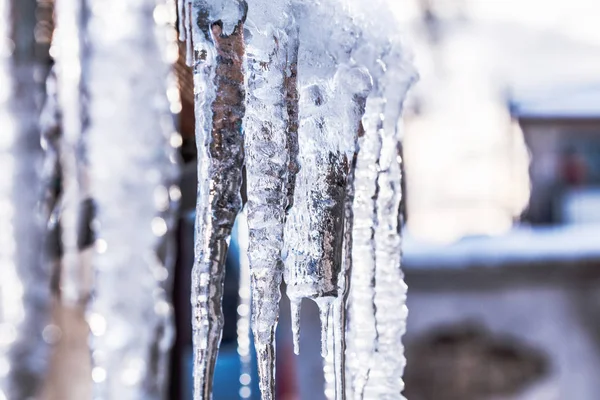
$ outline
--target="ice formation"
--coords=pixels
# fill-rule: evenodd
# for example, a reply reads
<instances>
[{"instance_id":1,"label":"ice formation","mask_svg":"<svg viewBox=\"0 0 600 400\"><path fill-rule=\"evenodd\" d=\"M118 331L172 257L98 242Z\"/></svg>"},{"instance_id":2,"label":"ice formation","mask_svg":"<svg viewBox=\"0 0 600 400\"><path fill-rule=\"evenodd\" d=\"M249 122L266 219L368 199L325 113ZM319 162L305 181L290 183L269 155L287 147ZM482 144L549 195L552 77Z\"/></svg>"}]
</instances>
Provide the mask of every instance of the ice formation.
<instances>
[{"instance_id":1,"label":"ice formation","mask_svg":"<svg viewBox=\"0 0 600 400\"><path fill-rule=\"evenodd\" d=\"M400 267L401 257L401 228L402 174L401 127L399 123L404 98L416 75L405 53L401 42L371 24L371 29L365 30L364 42L357 48L355 57L367 63L374 81L374 86L367 100L363 120L364 134L361 140L357 163L355 185L354 215L351 286L349 310L348 343L347 394L354 399L370 398L402 399L402 377L405 361L401 339L404 334L407 314L406 304L406 287Z\"/></svg>"},{"instance_id":2,"label":"ice formation","mask_svg":"<svg viewBox=\"0 0 600 400\"><path fill-rule=\"evenodd\" d=\"M300 306L305 297L318 303L322 322L322 353L326 360L329 397L401 399L401 377L405 362L401 340L406 320L405 287L400 266L401 244L402 162L400 120L403 99L414 77L384 0L373 0L368 7L360 0L178 0L180 38L187 41L187 62L193 68L198 162L195 258L192 275L192 321L194 348L194 399L210 399L215 363L223 327L222 302L226 255L233 224L242 206L240 191L245 175L248 201L241 221L248 234L247 259L252 301L245 285L240 288L239 352L249 360L248 311L250 307L263 399L275 399L275 337L283 279L291 302L294 346L298 353ZM48 81L48 97L42 117L42 140L47 152L42 183L33 168L37 148L29 142L38 133L25 114L34 111L31 69L17 75L10 64L8 0L0 0L0 124L0 161L11 178L0 183L0 260L3 264L0 293L0 398L25 398L33 388L19 383L22 377L39 375L43 364L33 354L45 348L40 340L48 304L48 276L33 252L25 252L25 245L42 239L31 213L36 197L25 194L30 185L41 183L43 220L54 234L60 232L61 294L70 305L89 298L85 267L90 261L96 270L95 294L88 317L92 335L93 378L96 398L159 399L164 395L168 351L173 333L168 295L173 258L173 210L181 194L177 185L177 148L181 143L170 110L178 110L179 95L169 69L177 57L174 0L56 0L56 33L51 50L57 64ZM240 376L242 398L249 394L249 373ZM90 241L93 226L96 254L92 257L82 251ZM38 333L25 344L19 333L24 327ZM27 96L13 96L17 87L26 89Z\"/></svg>"},{"instance_id":3,"label":"ice formation","mask_svg":"<svg viewBox=\"0 0 600 400\"><path fill-rule=\"evenodd\" d=\"M245 97L243 67L244 47L244 23L248 6L242 1L179 0L180 36L188 41L188 62L193 68L195 92L196 138L198 150L198 194L196 214L196 232L195 259L192 274L192 321L194 352L194 395L196 399L211 399L214 370L223 327L222 301L224 280L224 266L229 239L236 216L241 208L240 191L244 158L242 128L245 106Z\"/></svg>"},{"instance_id":4,"label":"ice formation","mask_svg":"<svg viewBox=\"0 0 600 400\"><path fill-rule=\"evenodd\" d=\"M297 155L297 131L288 128L297 115L292 108L288 108L288 97L294 97L294 93L288 93L288 88L296 85L289 82L297 50L296 36L293 31L294 27L290 0L272 2L248 1L248 15L245 25L247 34L245 38L246 50L245 77L246 87L246 109L243 128L246 159L245 163L248 200L246 206L249 231L249 247L248 252L252 292L252 326L257 355L261 390L264 399L275 399L275 382L274 378L275 354L274 342L283 273L283 264L281 257L286 212L292 205L294 167L290 168L290 164L295 162Z\"/></svg>"},{"instance_id":5,"label":"ice formation","mask_svg":"<svg viewBox=\"0 0 600 400\"><path fill-rule=\"evenodd\" d=\"M262 397L274 399L274 335L277 322L282 274L291 303L295 349L298 353L299 319L302 298L313 299L319 307L322 321L322 355L328 356L337 398L361 397L366 393L379 393L386 398L401 398L402 350L400 339L404 328L404 296L389 296L405 289L400 268L400 245L401 159L398 126L402 102L413 76L401 47L390 28L395 24L379 16L385 8L383 2L364 16L357 2L281 0L266 2L259 0L222 0L218 1L180 0L180 37L187 40L188 63L193 66L195 83L199 180L196 257L193 275L195 362L195 399L208 399L211 395L212 375L222 327L221 305L224 253L233 222L240 207L239 189L245 161L247 188L248 254L252 288L252 323L258 359ZM351 361L346 368L346 302L351 278L361 280L358 289L351 292L365 300L350 310L349 342ZM358 339L364 330L367 337L368 347ZM381 360L381 368L368 366Z\"/></svg>"},{"instance_id":6,"label":"ice formation","mask_svg":"<svg viewBox=\"0 0 600 400\"><path fill-rule=\"evenodd\" d=\"M34 69L31 61L24 57L17 58L17 50L11 37L11 1L0 0L0 168L1 172L0 185L0 400L33 398L43 379L48 357L47 339L50 299L48 275L44 269L38 252L31 250L41 248L41 227L36 214L37 190L40 181L36 167L41 155L39 144L39 132L35 123L37 111L35 98L39 91L34 79Z\"/></svg>"},{"instance_id":7,"label":"ice formation","mask_svg":"<svg viewBox=\"0 0 600 400\"><path fill-rule=\"evenodd\" d=\"M88 45L81 69L87 94L88 122L83 132L88 148L91 193L96 205L96 215L92 225L96 236L93 264L96 272L93 300L87 318L92 335L92 346L94 399L163 399L166 391L169 352L173 336L172 313L168 292L171 279L172 255L166 254L172 247L168 238L173 225L173 209L182 194L176 184L178 178L177 151L182 139L175 129L171 103L179 101L174 79L171 75L171 65L177 58L176 34L174 27L176 13L171 4L161 0L95 0L89 2L89 15L84 30Z\"/></svg>"}]
</instances>

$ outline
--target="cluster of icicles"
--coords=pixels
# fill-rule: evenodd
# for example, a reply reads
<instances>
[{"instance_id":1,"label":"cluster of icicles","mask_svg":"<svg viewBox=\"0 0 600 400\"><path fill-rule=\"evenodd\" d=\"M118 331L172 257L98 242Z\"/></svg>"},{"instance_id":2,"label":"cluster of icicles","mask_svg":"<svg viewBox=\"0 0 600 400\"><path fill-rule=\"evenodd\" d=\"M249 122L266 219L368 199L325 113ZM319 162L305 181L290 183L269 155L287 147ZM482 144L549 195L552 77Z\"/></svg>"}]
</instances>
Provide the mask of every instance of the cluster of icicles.
<instances>
[{"instance_id":1,"label":"cluster of icicles","mask_svg":"<svg viewBox=\"0 0 600 400\"><path fill-rule=\"evenodd\" d=\"M172 111L182 107L171 64L178 58L175 2L148 0L55 0L55 31L51 52L55 63L48 76L44 107L37 107L43 92L35 76L45 69L36 60L16 58L13 44L22 42L9 28L21 22L17 1L0 0L0 193L0 400L22 400L39 398L43 386L45 399L90 399L90 381L94 381L93 399L163 399L166 393L170 350L174 333L169 297L175 251L172 231L176 206L181 194L179 187L178 147L181 143ZM52 380L50 345L56 344L62 333L77 335L77 326L54 326L50 309L57 298L64 309L85 310L91 333L91 380L65 376L57 379L69 382L65 389ZM69 355L55 369L69 364Z\"/></svg>"},{"instance_id":2,"label":"cluster of icicles","mask_svg":"<svg viewBox=\"0 0 600 400\"><path fill-rule=\"evenodd\" d=\"M174 210L181 194L177 182L177 147L182 143L172 116L182 108L170 66L178 57L175 25L178 7L179 37L187 43L187 62L193 68L198 162L195 260L192 275L192 321L194 348L194 399L210 399L216 359L223 327L222 303L226 252L234 221L244 206L247 221L252 323L263 400L275 398L275 335L283 279L290 299L295 350L298 354L301 299L313 299L320 309L328 398L402 399L404 359L401 339L406 326L406 287L400 267L402 211L401 115L403 100L415 77L383 0L178 0L64 0L56 0L56 31L51 50L56 63L49 79L41 133L46 154L42 176L30 171L37 157L36 147L28 144L40 134L15 108L23 82L14 73L7 39L11 0L0 0L0 83L7 82L7 91L0 85L0 126L10 132L0 134L0 162L28 166L27 185L23 185L25 173L15 168L14 179L0 182L0 239L19 246L0 246L0 400L29 399L35 387L28 382L42 380L47 331L50 266L61 271L58 278L62 300L68 304L89 303L87 318L92 335L94 399L159 399L165 397L167 358L173 335L169 297L174 250L171 235ZM23 244L44 236L34 220L22 219L31 213L31 201L23 201L24 193L40 185L43 189L42 213L47 241L60 241L59 252L40 264L30 250L19 256ZM248 202L243 206L240 193L245 178Z\"/></svg>"},{"instance_id":3,"label":"cluster of icicles","mask_svg":"<svg viewBox=\"0 0 600 400\"><path fill-rule=\"evenodd\" d=\"M322 352L334 377L327 392L331 398L402 399L402 373L405 363L401 341L407 313L405 305L406 288L400 268L402 168L399 121L404 97L415 76L399 42L393 39L394 24L383 15L385 7L377 9L378 16L364 11L384 4L370 5L363 2L292 0L222 0L204 1L180 0L179 5L180 39L187 41L187 61L194 71L196 128L199 184L196 220L196 251L192 282L195 399L211 398L213 372L223 324L221 304L227 243L235 219L242 206L240 194L243 167L247 186L248 252L252 299L252 328L258 361L262 398L275 399L275 335L282 278L290 301L295 353L299 352L300 305L303 298L315 300L320 310L322 329Z\"/></svg>"}]
</instances>

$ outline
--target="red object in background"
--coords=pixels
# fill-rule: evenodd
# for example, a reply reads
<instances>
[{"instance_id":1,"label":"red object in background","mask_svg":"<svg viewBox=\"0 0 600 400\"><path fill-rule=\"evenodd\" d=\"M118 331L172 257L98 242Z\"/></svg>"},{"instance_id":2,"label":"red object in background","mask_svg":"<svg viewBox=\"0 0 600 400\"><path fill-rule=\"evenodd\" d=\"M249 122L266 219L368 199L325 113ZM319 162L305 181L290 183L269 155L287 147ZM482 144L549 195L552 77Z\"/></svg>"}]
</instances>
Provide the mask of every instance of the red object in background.
<instances>
[{"instance_id":1,"label":"red object in background","mask_svg":"<svg viewBox=\"0 0 600 400\"><path fill-rule=\"evenodd\" d=\"M576 152L569 152L562 157L560 169L561 167L560 175L565 183L572 186L578 186L585 183L587 175L587 166L584 157Z\"/></svg>"},{"instance_id":2,"label":"red object in background","mask_svg":"<svg viewBox=\"0 0 600 400\"><path fill-rule=\"evenodd\" d=\"M289 343L285 342L280 345L277 352L276 387L276 398L282 400L299 400L300 398L297 385L296 362L296 357L293 351L293 346Z\"/></svg>"}]
</instances>

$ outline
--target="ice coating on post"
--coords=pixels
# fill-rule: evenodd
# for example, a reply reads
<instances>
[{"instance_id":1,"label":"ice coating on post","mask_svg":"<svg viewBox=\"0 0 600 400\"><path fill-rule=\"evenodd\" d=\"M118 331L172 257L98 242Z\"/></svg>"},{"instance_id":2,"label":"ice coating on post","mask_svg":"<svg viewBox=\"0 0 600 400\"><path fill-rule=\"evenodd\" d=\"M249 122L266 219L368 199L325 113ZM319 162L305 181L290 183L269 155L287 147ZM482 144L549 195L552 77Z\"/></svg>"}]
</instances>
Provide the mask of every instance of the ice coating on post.
<instances>
[{"instance_id":1,"label":"ice coating on post","mask_svg":"<svg viewBox=\"0 0 600 400\"><path fill-rule=\"evenodd\" d=\"M79 216L86 189L85 174L82 157L83 145L82 136L84 121L84 103L82 99L82 67L81 62L84 50L82 29L83 25L83 0L57 0L55 5L56 31L52 45L55 56L55 70L57 77L58 106L60 110L62 134L59 140L59 156L62 175L61 173L60 227L62 246L62 253L60 291L61 299L72 306L86 297L84 282L85 264L79 249Z\"/></svg>"},{"instance_id":2,"label":"ice coating on post","mask_svg":"<svg viewBox=\"0 0 600 400\"><path fill-rule=\"evenodd\" d=\"M257 357L261 391L263 399L275 399L275 332L279 312L280 290L283 274L283 264L281 257L286 210L290 207L292 199L287 196L293 192L293 178L290 163L295 161L297 149L294 126L290 130L290 118L295 118L293 111L289 113L287 97L294 94L288 94L289 78L291 74L288 57L298 50L293 35L289 35L287 30L295 25L291 12L290 0L267 1L263 0L250 0L248 4L248 15L245 26L246 58L245 68L246 78L246 109L244 121L245 162L248 200L246 206L249 233L248 254L251 274L252 296L252 326Z\"/></svg>"},{"instance_id":3,"label":"ice coating on post","mask_svg":"<svg viewBox=\"0 0 600 400\"><path fill-rule=\"evenodd\" d=\"M15 43L11 37L11 5L16 7L16 2L0 0L0 169L2 173L0 186L0 338L0 399L27 399L35 397L46 372L48 355L48 347L43 333L49 321L50 309L49 277L44 269L38 252L31 250L41 248L41 227L36 214L37 190L40 183L37 167L41 154L39 146L39 133L36 124L38 110L35 101L39 89L34 82L34 69L29 60L17 61ZM21 14L21 21L26 25L25 16Z\"/></svg>"},{"instance_id":4,"label":"ice coating on post","mask_svg":"<svg viewBox=\"0 0 600 400\"><path fill-rule=\"evenodd\" d=\"M241 198L240 194L244 157L242 127L245 97L243 70L244 44L244 22L246 18L247 6L244 1L234 0L209 1L205 0L181 0L180 5L180 32L188 42L188 60L192 63L194 78L196 126L196 140L198 151L198 195L197 199L195 259L192 274L192 322L194 349L194 399L210 399L216 358L222 334L223 324L222 302L224 278L224 266L229 238L235 218L241 207Z\"/></svg>"},{"instance_id":5,"label":"ice coating on post","mask_svg":"<svg viewBox=\"0 0 600 400\"><path fill-rule=\"evenodd\" d=\"M167 291L170 272L159 256L159 246L170 233L172 206L180 196L180 190L172 184L177 180L176 147L181 140L175 130L168 97L173 52L169 50L168 36L174 36L175 15L170 13L166 2L154 0L94 0L89 2L89 16L85 31L89 46L83 65L86 87L89 92L89 124L84 135L88 142L91 188L97 209L94 225L96 235L94 265L96 273L94 297L87 318L90 327L93 365L94 399L163 399L166 391L168 365L167 360L173 336L172 311ZM161 256L167 260L172 256Z\"/></svg>"}]
</instances>

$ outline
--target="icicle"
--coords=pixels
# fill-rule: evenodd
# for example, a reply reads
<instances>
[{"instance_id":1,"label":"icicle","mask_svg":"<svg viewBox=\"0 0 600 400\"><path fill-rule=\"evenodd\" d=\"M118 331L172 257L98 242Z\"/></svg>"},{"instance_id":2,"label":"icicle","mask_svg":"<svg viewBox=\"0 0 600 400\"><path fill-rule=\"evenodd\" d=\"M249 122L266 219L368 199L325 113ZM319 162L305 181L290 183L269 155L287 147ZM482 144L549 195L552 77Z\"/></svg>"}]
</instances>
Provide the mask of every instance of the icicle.
<instances>
[{"instance_id":1,"label":"icicle","mask_svg":"<svg viewBox=\"0 0 600 400\"><path fill-rule=\"evenodd\" d=\"M299 341L300 329L300 322L301 302L301 298L297 299L290 299L291 318L291 322L293 342L293 347L295 355L299 355L300 351Z\"/></svg>"},{"instance_id":2,"label":"icicle","mask_svg":"<svg viewBox=\"0 0 600 400\"><path fill-rule=\"evenodd\" d=\"M48 355L47 340L50 305L49 278L44 269L38 252L31 249L41 249L41 227L36 214L37 190L40 183L37 168L41 153L39 146L39 132L36 126L37 109L34 101L40 90L34 82L34 68L30 63L16 60L14 42L10 36L10 27L14 21L11 17L11 6L17 6L16 2L0 0L0 168L2 175L0 182L0 399L26 399L35 397L46 372ZM25 15L20 15L23 24L27 24Z\"/></svg>"},{"instance_id":3,"label":"icicle","mask_svg":"<svg viewBox=\"0 0 600 400\"><path fill-rule=\"evenodd\" d=\"M356 45L359 33L350 18L336 13L341 9L334 7L316 7L304 4L297 7L301 16L298 85L301 89L299 115L300 170L297 176L293 207L290 211L285 238L287 250L285 278L293 312L297 312L302 298L312 298L319 305L322 323L322 353L325 358L329 348L333 348L335 354L328 358L332 364L326 367L338 379L335 384L336 398L344 399L345 304L350 263L344 252L345 227L351 229L351 215L347 213L349 199L352 195L353 175L353 161L356 150L360 120L364 111L364 101L371 89L371 79L366 69L354 66L349 56ZM296 345L298 341L298 321L292 317Z\"/></svg>"},{"instance_id":4,"label":"icicle","mask_svg":"<svg viewBox=\"0 0 600 400\"><path fill-rule=\"evenodd\" d=\"M97 209L94 225L97 235L94 265L96 272L95 295L87 318L92 335L94 397L100 399L163 399L165 394L168 367L167 358L173 335L171 320L172 310L169 300L170 264L174 257L168 253L174 248L166 236L171 234L173 206L182 195L175 183L177 179L177 150L182 138L175 132L173 117L169 110L178 99L171 94L174 88L170 73L170 62L174 61L173 46L167 39L175 34L167 2L160 0L94 0L89 2L89 17L85 33L90 46L84 61L86 87L89 94L89 125L85 133L88 142L91 186Z\"/></svg>"},{"instance_id":5,"label":"icicle","mask_svg":"<svg viewBox=\"0 0 600 400\"><path fill-rule=\"evenodd\" d=\"M330 109L326 105L332 95L329 85L335 73L336 63L329 57L323 40L316 40L317 35L324 32L318 29L327 20L314 13L316 6L299 3L295 5L297 15L305 14L298 24L309 29L299 31L299 59L303 63L298 65L299 109L299 122L298 139L300 146L298 155L299 171L296 177L293 202L285 228L285 278L287 285L287 294L291 301L292 325L295 352L299 352L299 317L302 298L317 298L336 295L337 272L340 267L341 227L342 219L341 210L342 192L339 182L344 179L347 162L344 154L340 154L334 132L327 132L324 122ZM317 76L310 74L322 66L322 73Z\"/></svg>"},{"instance_id":6,"label":"icicle","mask_svg":"<svg viewBox=\"0 0 600 400\"><path fill-rule=\"evenodd\" d=\"M300 160L301 168L296 180L294 203L286 225L285 242L288 248L287 252L285 277L287 285L287 294L290 299L292 308L292 325L295 351L298 352L298 342L300 303L302 298L324 298L337 296L337 281L341 266L341 258L344 188L345 176L347 172L347 157L328 150L327 143L319 143L310 151L304 152L300 145ZM311 141L318 142L318 138L303 139L303 127L301 122L299 134L301 144L306 143L310 146ZM321 165L327 168L326 176L321 175ZM318 137L325 133L317 130L314 135ZM327 326L325 323L323 336L326 337ZM320 306L323 314L326 305ZM304 112L301 104L300 115ZM323 146L322 151L316 146ZM319 90L315 87L310 89Z\"/></svg>"},{"instance_id":7,"label":"icicle","mask_svg":"<svg viewBox=\"0 0 600 400\"><path fill-rule=\"evenodd\" d=\"M378 193L377 181L379 157L381 149L381 140L380 131L383 126L383 111L385 104L385 100L374 96L368 98L363 123L365 134L360 140L360 150L358 155L355 176L355 195L353 208L354 220L352 236L352 265L350 293L350 307L349 342L349 355L348 366L350 385L356 399L362 399L366 383L369 378L372 362L371 357L375 350L377 335L375 319L374 289L372 285L375 279L375 251L374 232L377 221L374 215Z\"/></svg>"},{"instance_id":8,"label":"icicle","mask_svg":"<svg viewBox=\"0 0 600 400\"><path fill-rule=\"evenodd\" d=\"M350 357L348 365L349 391L355 399L372 398L402 399L402 375L405 362L401 338L404 333L407 313L405 305L406 287L400 267L401 249L401 236L400 209L402 197L402 166L398 152L401 147L399 135L396 131L404 97L413 79L413 72L407 69L406 57L401 46L393 42L391 47L378 37L367 37L368 41L357 50L355 58L365 60L378 60L368 66L375 80L375 87L368 99L364 121L365 133L358 157L356 184L357 191L354 206L355 223L354 227L353 258L349 336Z\"/></svg>"},{"instance_id":9,"label":"icicle","mask_svg":"<svg viewBox=\"0 0 600 400\"><path fill-rule=\"evenodd\" d=\"M242 64L244 53L243 31L247 8L245 1L231 0L209 1L204 0L188 1L180 1L183 30L189 33L185 36L193 48L188 50L188 60L192 56L194 74L196 119L196 141L198 149L198 195L196 215L196 231L195 260L192 276L192 319L194 350L194 399L210 399L216 357L221 338L223 325L222 304L225 258L227 251L227 242L236 216L241 206L240 192L244 154L241 124L244 113L244 90Z\"/></svg>"},{"instance_id":10,"label":"icicle","mask_svg":"<svg viewBox=\"0 0 600 400\"><path fill-rule=\"evenodd\" d=\"M58 101L61 114L62 130L59 153L62 173L60 209L60 228L62 243L62 267L60 285L61 298L70 306L88 298L85 276L89 269L80 251L80 217L81 205L87 196L87 192L82 143L82 135L85 113L82 97L82 75L81 58L84 50L82 35L83 8L81 0L57 0L55 8L56 20L56 31L51 48L56 62L55 67L58 85Z\"/></svg>"},{"instance_id":11,"label":"icicle","mask_svg":"<svg viewBox=\"0 0 600 400\"><path fill-rule=\"evenodd\" d=\"M352 208L354 196L355 174L357 156L355 152L353 159L351 169L348 177L346 191L346 197L344 207L344 224L343 263L338 280L338 296L332 306L333 310L332 318L330 318L333 331L331 335L332 346L334 353L327 361L332 365L334 380L334 392L339 399L346 399L346 329L347 325L346 316L346 309L349 292L352 264L352 243L353 221L353 212ZM353 120L356 124L349 127L357 132L357 137L362 134L362 127L355 119L349 118L350 124ZM364 97L358 99L357 110L357 115L362 115L364 112Z\"/></svg>"},{"instance_id":12,"label":"icicle","mask_svg":"<svg viewBox=\"0 0 600 400\"><path fill-rule=\"evenodd\" d=\"M244 124L247 187L248 201L247 205L249 233L249 254L252 288L252 325L257 354L261 393L264 399L275 399L275 330L277 325L283 268L281 257L286 210L293 199L287 197L293 192L293 180L289 176L290 164L294 162L297 146L295 128L288 128L289 119L296 117L288 109L287 96L293 96L293 83L288 81L288 54L293 60L295 44L288 36L287 27L294 25L288 0L266 1L254 0L249 2L249 11L246 23L246 87L247 97ZM269 7L269 14L263 11Z\"/></svg>"},{"instance_id":13,"label":"icicle","mask_svg":"<svg viewBox=\"0 0 600 400\"><path fill-rule=\"evenodd\" d=\"M299 129L299 100L298 77L299 26L297 22L288 27L287 32L288 41L287 56L287 72L284 80L288 118L287 131L289 160L288 165L287 200L286 218L294 202L295 189L296 183L296 176L300 169L298 157L299 153L298 131ZM294 353L299 354L300 348L299 344L301 299L290 299L291 317L293 344ZM287 250L284 244L282 252ZM285 225L284 227L284 239L285 237ZM284 273L286 268L284 265Z\"/></svg>"},{"instance_id":14,"label":"icicle","mask_svg":"<svg viewBox=\"0 0 600 400\"><path fill-rule=\"evenodd\" d=\"M346 393L346 323L346 305L349 293L352 264L353 203L354 197L355 173L357 154L355 150L347 177L344 210L342 267L338 276L338 289L337 296L331 305L328 329L332 330L327 337L330 342L327 346L334 353L326 355L324 369L331 373L333 378L330 382L326 379L325 394L329 397L333 393L335 399L345 399ZM338 84L340 87L355 88L356 92L353 97L353 106L348 106L345 111L346 117L342 123L342 130L354 139L356 149L358 137L362 136L363 130L360 118L364 113L366 97L371 88L371 82L370 77L366 71L360 68L348 69L342 68L338 73L341 78Z\"/></svg>"},{"instance_id":15,"label":"icicle","mask_svg":"<svg viewBox=\"0 0 600 400\"><path fill-rule=\"evenodd\" d=\"M401 339L406 329L406 320L408 312L406 305L407 287L403 280L404 276L401 269L401 219L402 185L401 132L401 127L397 123L401 114L404 97L414 79L414 73L408 64L402 47L394 46L385 61L387 68L385 94L388 101L386 107L384 129L382 133L382 149L380 154L378 183L379 195L377 201L377 225L374 236L376 245L376 281L374 302L376 311L377 346L370 381L365 390L365 398L375 397L393 399L403 399L402 393L403 385L399 386L405 365L404 350Z\"/></svg>"},{"instance_id":16,"label":"icicle","mask_svg":"<svg viewBox=\"0 0 600 400\"><path fill-rule=\"evenodd\" d=\"M328 356L329 344L329 337L331 332L329 332L331 310L333 299L330 297L326 297L317 299L317 303L319 310L320 319L321 327L321 355L324 359Z\"/></svg>"}]
</instances>

